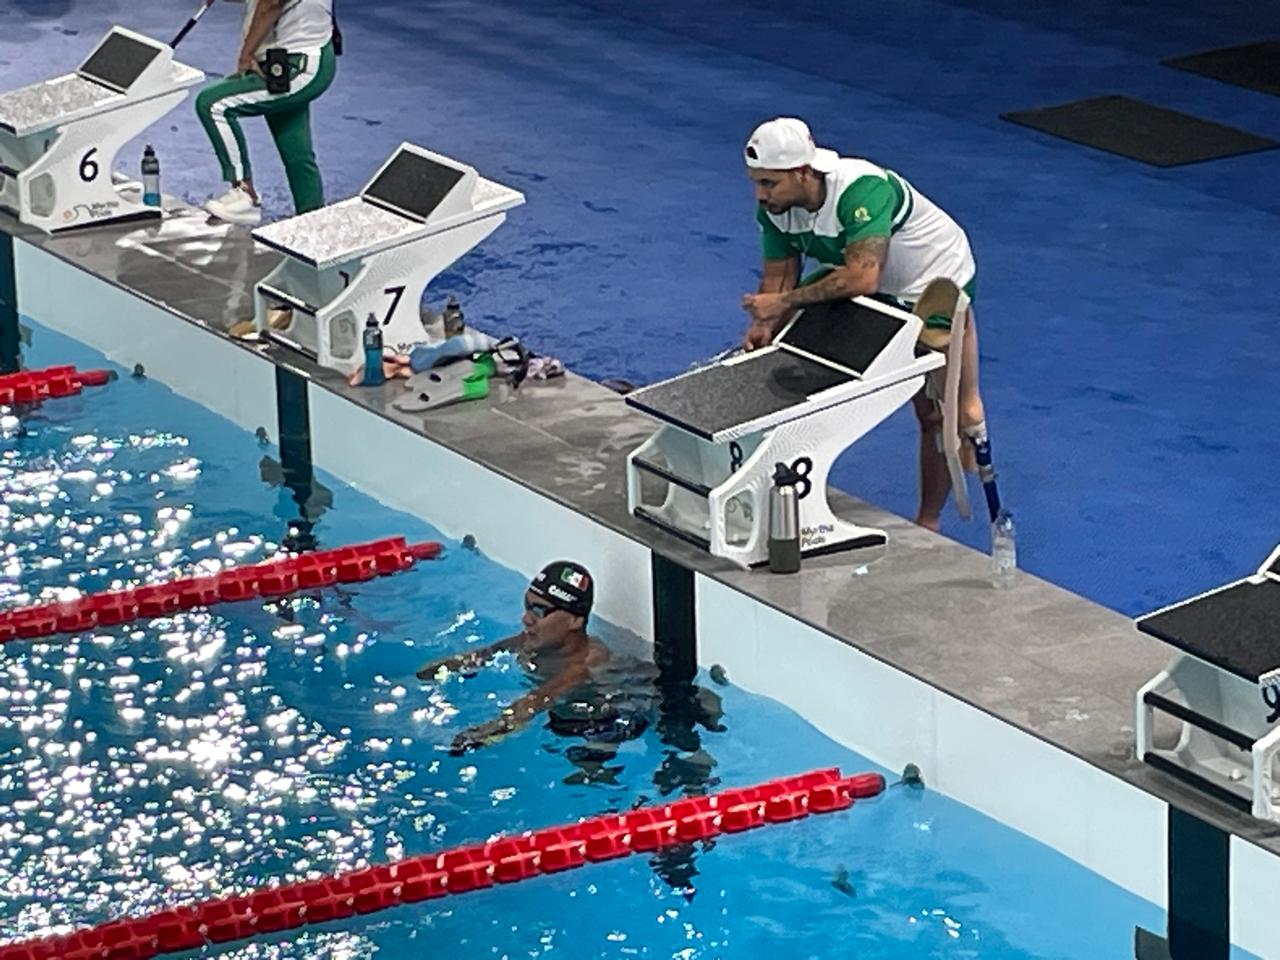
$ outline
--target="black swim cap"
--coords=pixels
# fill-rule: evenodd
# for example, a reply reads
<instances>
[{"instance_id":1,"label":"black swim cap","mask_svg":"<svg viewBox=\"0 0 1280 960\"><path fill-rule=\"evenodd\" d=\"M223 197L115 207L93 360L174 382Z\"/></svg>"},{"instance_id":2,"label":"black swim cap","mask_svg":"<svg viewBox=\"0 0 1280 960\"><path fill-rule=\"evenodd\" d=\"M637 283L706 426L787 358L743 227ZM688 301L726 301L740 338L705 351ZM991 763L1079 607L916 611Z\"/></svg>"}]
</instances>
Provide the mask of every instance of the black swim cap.
<instances>
[{"instance_id":1,"label":"black swim cap","mask_svg":"<svg viewBox=\"0 0 1280 960\"><path fill-rule=\"evenodd\" d=\"M568 561L556 561L549 564L535 576L528 589L537 596L546 600L553 606L577 616L587 617L592 609L594 598L594 582L587 570L579 564Z\"/></svg>"}]
</instances>

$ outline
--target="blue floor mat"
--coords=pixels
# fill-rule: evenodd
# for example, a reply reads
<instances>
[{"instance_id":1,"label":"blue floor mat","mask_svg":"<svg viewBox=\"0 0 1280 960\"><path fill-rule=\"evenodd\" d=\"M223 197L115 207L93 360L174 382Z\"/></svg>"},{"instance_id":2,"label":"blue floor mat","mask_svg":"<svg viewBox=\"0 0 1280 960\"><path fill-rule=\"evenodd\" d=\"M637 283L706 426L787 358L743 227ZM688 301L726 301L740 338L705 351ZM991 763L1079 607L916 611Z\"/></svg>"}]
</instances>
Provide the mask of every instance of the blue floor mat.
<instances>
[{"instance_id":1,"label":"blue floor mat","mask_svg":"<svg viewBox=\"0 0 1280 960\"><path fill-rule=\"evenodd\" d=\"M1153 170L999 121L999 112L1106 93L1124 94L1272 137L1280 137L1280 100L1160 66L1160 58L1264 38L1280 30L1280 11L1254 4L1139 3L879 0L851 7L831 0L723 3L713 0L638 5L614 0L394 0L342 7L348 49L334 87L316 106L317 147L331 197L353 193L402 138L421 142L525 192L529 203L428 291L433 302L458 292L476 325L517 335L586 375L650 382L736 341L744 324L738 299L758 282L759 257L750 190L741 168L740 145L757 121L782 113L805 116L825 144L896 168L967 227L978 257L984 394L1004 493L1017 519L1024 568L1124 613L1136 614L1231 579L1255 566L1280 537L1268 491L1280 458L1280 436L1266 418L1277 392L1267 290L1279 271L1280 181L1266 152L1175 170ZM70 69L112 21L167 40L196 4L142 5L110 0L28 0L0 9L0 79L7 88ZM915 426L905 410L858 444L832 474L835 484L897 513L915 513ZM216 166L188 104L148 133L164 163L165 189L198 201L218 188ZM239 10L218 4L179 49L180 58L217 74L235 65ZM290 212L282 173L262 124L249 121L250 143L269 214ZM948 518L945 533L985 547L985 525Z\"/></svg>"}]
</instances>

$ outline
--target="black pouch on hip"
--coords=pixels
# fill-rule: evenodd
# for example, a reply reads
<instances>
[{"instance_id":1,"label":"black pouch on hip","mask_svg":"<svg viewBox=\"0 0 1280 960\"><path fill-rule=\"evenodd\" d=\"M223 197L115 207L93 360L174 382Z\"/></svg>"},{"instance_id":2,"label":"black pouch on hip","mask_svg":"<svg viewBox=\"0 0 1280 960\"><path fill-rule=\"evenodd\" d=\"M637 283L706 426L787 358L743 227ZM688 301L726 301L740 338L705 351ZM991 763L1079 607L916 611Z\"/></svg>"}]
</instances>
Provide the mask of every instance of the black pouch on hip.
<instances>
[{"instance_id":1,"label":"black pouch on hip","mask_svg":"<svg viewBox=\"0 0 1280 960\"><path fill-rule=\"evenodd\" d=\"M291 72L288 51L282 48L273 48L266 51L263 66L267 91L274 95L289 94L291 87Z\"/></svg>"}]
</instances>

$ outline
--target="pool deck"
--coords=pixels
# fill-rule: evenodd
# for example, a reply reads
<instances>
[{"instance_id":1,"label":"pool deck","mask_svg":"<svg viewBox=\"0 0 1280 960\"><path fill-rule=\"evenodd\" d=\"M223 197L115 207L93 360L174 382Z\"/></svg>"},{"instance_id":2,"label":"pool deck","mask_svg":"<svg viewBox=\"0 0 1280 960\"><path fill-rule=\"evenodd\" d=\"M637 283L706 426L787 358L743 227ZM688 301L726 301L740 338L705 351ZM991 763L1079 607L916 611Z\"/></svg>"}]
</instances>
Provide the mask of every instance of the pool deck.
<instances>
[{"instance_id":1,"label":"pool deck","mask_svg":"<svg viewBox=\"0 0 1280 960\"><path fill-rule=\"evenodd\" d=\"M530 382L517 392L498 390L490 398L423 415L400 414L390 406L398 386L352 389L336 374L280 347L232 339L226 332L234 322L252 317L252 286L278 263L279 255L254 244L246 229L208 226L202 213L177 205L163 226L101 228L51 238L0 214L3 230L174 313L174 323L188 321L311 378L316 384L603 524L660 554L772 607L1112 774L1228 833L1280 854L1280 827L1269 826L1199 793L1134 759L1134 692L1171 660L1172 648L1138 632L1129 619L1021 571L1007 591L988 585L988 557L848 495L832 490L833 507L856 522L888 531L890 546L809 561L798 577L743 571L629 516L626 505L624 458L653 431L654 422L625 406L621 396L574 374L549 382Z\"/></svg>"}]
</instances>

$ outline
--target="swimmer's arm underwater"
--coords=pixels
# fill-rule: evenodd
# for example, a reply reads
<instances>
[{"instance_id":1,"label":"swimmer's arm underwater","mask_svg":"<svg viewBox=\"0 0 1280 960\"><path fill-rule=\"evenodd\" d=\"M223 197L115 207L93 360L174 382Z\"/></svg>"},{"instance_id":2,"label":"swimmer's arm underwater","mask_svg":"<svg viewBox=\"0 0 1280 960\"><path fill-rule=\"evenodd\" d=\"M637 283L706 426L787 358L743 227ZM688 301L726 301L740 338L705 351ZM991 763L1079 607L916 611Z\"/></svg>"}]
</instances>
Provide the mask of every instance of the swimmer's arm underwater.
<instances>
[{"instance_id":1,"label":"swimmer's arm underwater","mask_svg":"<svg viewBox=\"0 0 1280 960\"><path fill-rule=\"evenodd\" d=\"M515 647L520 639L519 634L484 647L432 661L425 665L417 671L416 675L419 680L430 680L435 678L442 670L446 672L462 672L483 666L500 653Z\"/></svg>"},{"instance_id":2,"label":"swimmer's arm underwater","mask_svg":"<svg viewBox=\"0 0 1280 960\"><path fill-rule=\"evenodd\" d=\"M533 718L556 703L572 690L587 680L591 674L586 661L563 671L555 677L541 684L531 692L519 698L503 710L502 715L488 722L464 729L454 739L450 752L457 754L492 743L528 724Z\"/></svg>"}]
</instances>

